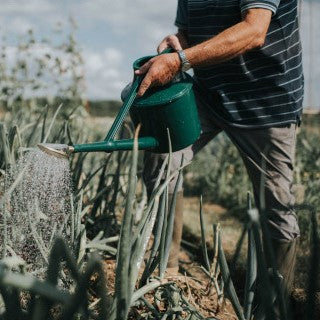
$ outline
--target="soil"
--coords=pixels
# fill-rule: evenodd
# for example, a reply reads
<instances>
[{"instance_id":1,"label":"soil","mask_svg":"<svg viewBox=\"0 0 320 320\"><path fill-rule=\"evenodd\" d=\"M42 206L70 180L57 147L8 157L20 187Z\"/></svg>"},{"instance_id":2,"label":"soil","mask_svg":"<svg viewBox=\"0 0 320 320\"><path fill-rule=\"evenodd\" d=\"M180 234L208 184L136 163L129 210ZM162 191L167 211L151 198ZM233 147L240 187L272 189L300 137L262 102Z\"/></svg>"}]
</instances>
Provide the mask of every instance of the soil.
<instances>
[{"instance_id":1,"label":"soil","mask_svg":"<svg viewBox=\"0 0 320 320\"><path fill-rule=\"evenodd\" d=\"M229 300L218 298L216 290L210 279L201 267L202 254L201 250L200 229L198 221L199 217L199 200L196 198L187 198L185 207L183 243L181 251L179 255L179 273L175 274L167 274L165 278L169 281L173 281L183 294L190 304L194 306L204 317L212 319L227 320L237 319L232 306ZM231 215L223 208L217 205L211 204L203 204L204 214L205 226L209 226L216 223L221 223L223 247L230 266L236 245L241 233L242 225L238 218ZM292 295L292 302L293 320L304 319L306 314L307 297L307 293L305 289L307 285L308 265L308 253L302 246L299 250L296 276L295 281L295 289ZM243 292L245 277L245 254L246 244L245 242L239 260L232 273L232 279L235 285L237 292L241 300ZM104 267L107 278L108 290L110 295L114 295L115 269L115 260L104 260ZM151 304L156 307L158 312L163 312L167 309L165 305L156 304L154 300L154 291L145 295L145 299ZM138 319L142 313L147 311L145 307L138 306L131 309L129 320ZM312 319L320 319L320 291L315 298L315 315ZM212 253L212 228L207 230L206 235L209 257ZM181 317L185 318L183 312ZM151 317L150 319L158 319Z\"/></svg>"},{"instance_id":2,"label":"soil","mask_svg":"<svg viewBox=\"0 0 320 320\"><path fill-rule=\"evenodd\" d=\"M229 212L219 205L207 203L203 205L203 210L205 222L205 226L210 226L217 223L221 224L221 230L223 247L230 266L235 250L236 246L242 230L241 213L234 214ZM297 255L297 260L294 284L295 289L292 294L291 301L293 316L293 320L300 320L305 318L307 301L308 276L310 272L310 254L309 245L304 244L300 244ZM200 223L196 223L199 219L199 198L185 198L184 235L185 244L189 245L189 249L195 254L194 260L201 261L202 257L201 251L195 249L201 247L200 232ZM245 270L246 248L247 244L246 241L243 245L240 256L231 276L240 299L243 292L245 277ZM320 319L320 280L318 280L317 288L318 292L315 299L315 309L313 319ZM209 256L212 250L212 229L207 228L206 238L209 254Z\"/></svg>"},{"instance_id":3,"label":"soil","mask_svg":"<svg viewBox=\"0 0 320 320\"><path fill-rule=\"evenodd\" d=\"M176 274L166 274L165 279L171 282L175 282L176 286L181 290L184 296L192 306L194 306L205 318L214 318L218 320L237 320L231 304L229 300L218 299L216 291L213 284L201 268L200 264L192 260L195 258L185 250L182 250L179 255L180 265L179 272ZM114 295L115 269L115 260L104 260L104 267L106 274L109 293L110 295ZM131 310L129 319L134 319L138 318L138 314L145 312L145 309L141 307L135 307ZM145 295L146 300L151 304L156 305L154 299L154 293L152 292ZM160 313L166 310L163 304L157 308Z\"/></svg>"},{"instance_id":4,"label":"soil","mask_svg":"<svg viewBox=\"0 0 320 320\"><path fill-rule=\"evenodd\" d=\"M294 316L294 319L300 320L305 318L307 310L306 306L307 304L307 295L306 290L299 288L301 289L294 289L293 293L292 294L292 308ZM319 291L316 295L315 302L315 307L313 319L320 319L320 293Z\"/></svg>"}]
</instances>

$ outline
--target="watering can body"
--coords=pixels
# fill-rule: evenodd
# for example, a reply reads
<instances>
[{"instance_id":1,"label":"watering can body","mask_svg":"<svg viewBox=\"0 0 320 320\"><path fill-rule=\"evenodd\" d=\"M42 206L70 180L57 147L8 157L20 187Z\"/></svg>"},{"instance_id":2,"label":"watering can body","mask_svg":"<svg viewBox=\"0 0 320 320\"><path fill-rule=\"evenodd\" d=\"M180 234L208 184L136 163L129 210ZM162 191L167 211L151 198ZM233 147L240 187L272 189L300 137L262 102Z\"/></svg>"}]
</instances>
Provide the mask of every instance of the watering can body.
<instances>
[{"instance_id":1,"label":"watering can body","mask_svg":"<svg viewBox=\"0 0 320 320\"><path fill-rule=\"evenodd\" d=\"M172 151L180 150L194 143L200 133L200 127L194 94L192 89L193 81L191 77L187 74L181 74L179 78L167 85L160 88L158 87L149 89L143 97L135 100L130 110L130 115L135 125L141 122L141 127L140 136L144 138L149 137L155 138L158 142L158 146L152 152L164 153L169 151L169 136L171 145Z\"/></svg>"}]
</instances>

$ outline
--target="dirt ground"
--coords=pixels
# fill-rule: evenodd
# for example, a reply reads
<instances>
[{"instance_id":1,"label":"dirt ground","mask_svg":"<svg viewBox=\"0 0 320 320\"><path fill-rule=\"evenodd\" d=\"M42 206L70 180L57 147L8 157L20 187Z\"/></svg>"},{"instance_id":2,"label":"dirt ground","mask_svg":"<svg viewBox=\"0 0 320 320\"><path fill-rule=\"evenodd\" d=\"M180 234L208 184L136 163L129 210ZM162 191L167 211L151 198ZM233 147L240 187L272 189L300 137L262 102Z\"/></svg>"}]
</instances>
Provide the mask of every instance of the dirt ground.
<instances>
[{"instance_id":1,"label":"dirt ground","mask_svg":"<svg viewBox=\"0 0 320 320\"><path fill-rule=\"evenodd\" d=\"M238 220L242 219L241 214L236 217L220 206L214 204L206 203L203 208L206 230L206 238L208 249L212 248L213 238L212 224L220 223L221 227L221 233L223 246L227 259L231 261L242 230L242 223ZM295 320L300 320L304 318L306 310L307 290L309 282L308 276L310 271L310 251L308 246L300 244L298 249L296 270L294 284L294 290L292 296L292 308ZM199 210L199 198L185 198L185 204L184 227L184 236L186 240L195 244L200 248L200 233ZM241 298L242 291L244 287L245 273L245 266L247 241L245 241L233 277L233 279L236 289ZM315 300L316 305L315 307L316 319L320 319L320 289ZM199 252L198 260L201 259L201 252Z\"/></svg>"},{"instance_id":2,"label":"dirt ground","mask_svg":"<svg viewBox=\"0 0 320 320\"><path fill-rule=\"evenodd\" d=\"M218 297L214 286L207 275L202 271L200 265L192 260L192 258L184 249L179 254L180 266L179 274L170 274L165 276L166 280L175 282L176 286L181 290L184 296L192 306L194 306L201 314L207 318L214 318L221 320L237 320L231 304L229 300L218 299ZM106 260L104 263L105 273L106 271L109 294L114 295L115 268L115 260ZM136 307L135 310L131 310L129 319L136 319L138 314L146 311L142 308ZM145 297L149 303L154 304L154 292L145 295ZM163 304L158 311L165 311L165 307Z\"/></svg>"},{"instance_id":3,"label":"dirt ground","mask_svg":"<svg viewBox=\"0 0 320 320\"><path fill-rule=\"evenodd\" d=\"M199 198L185 198L184 223L184 236L182 249L179 256L179 273L176 275L167 275L167 280L175 282L189 302L192 305L203 315L208 318L213 317L220 320L230 320L237 319L230 301L227 300L223 302L219 300L214 286L201 267L201 250L200 233L199 210ZM206 237L209 254L212 249L213 237L212 225L218 223L221 225L223 246L227 259L230 261L233 255L242 230L242 225L240 221L220 206L212 204L204 203L203 208L206 230ZM295 285L292 301L292 308L294 315L294 320L303 319L306 311L306 302L307 296L306 291L308 270L308 266L306 258L307 253L304 248L299 248ZM243 292L245 277L246 242L244 245L241 254L233 276L233 280L240 298ZM115 278L114 274L115 264L115 260L105 260L105 267L109 293L114 294L114 284ZM316 313L319 320L320 318L320 292L316 298ZM153 298L153 293L144 296L151 304L154 303ZM134 315L143 311L138 308L131 315L131 319L135 319Z\"/></svg>"},{"instance_id":4,"label":"dirt ground","mask_svg":"<svg viewBox=\"0 0 320 320\"><path fill-rule=\"evenodd\" d=\"M232 306L229 300L218 297L214 284L202 269L199 260L201 248L200 241L197 236L200 232L198 198L187 198L186 201L184 216L185 221L184 232L184 242L179 257L179 273L174 275L166 275L166 280L174 282L180 288L190 304L194 306L201 314L207 318L215 318L221 320L235 320L237 319ZM224 221L223 226L223 234L228 235L223 239L229 239L223 244L230 249L234 247L241 232L240 223L237 223L238 231L235 237L234 232L235 222L226 215L226 210L219 206L210 204L204 204L205 220L206 226L212 226L212 224ZM109 294L114 294L115 268L115 260L106 260L104 265L106 271ZM153 293L144 296L151 304L154 303L153 298ZM212 227L207 233L208 245L212 240ZM145 311L138 308L131 311L131 319L136 319L132 314ZM194 246L190 248L190 241ZM213 211L212 215L206 214Z\"/></svg>"}]
</instances>

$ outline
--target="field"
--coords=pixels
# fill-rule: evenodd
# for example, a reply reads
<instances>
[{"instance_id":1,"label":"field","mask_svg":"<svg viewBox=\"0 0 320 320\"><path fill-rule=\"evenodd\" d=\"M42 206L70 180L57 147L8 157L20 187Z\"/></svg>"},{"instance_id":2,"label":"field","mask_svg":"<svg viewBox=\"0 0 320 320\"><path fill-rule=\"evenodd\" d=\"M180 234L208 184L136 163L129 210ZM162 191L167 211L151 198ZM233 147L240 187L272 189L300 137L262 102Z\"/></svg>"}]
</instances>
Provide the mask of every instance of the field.
<instances>
[{"instance_id":1,"label":"field","mask_svg":"<svg viewBox=\"0 0 320 320\"><path fill-rule=\"evenodd\" d=\"M45 264L48 272L44 279L34 280L34 284L27 284L35 277L21 272L21 260L13 259L12 252L2 246L2 251L7 258L2 261L2 295L5 306L4 318L14 311L6 299L6 295L20 305L19 312L27 319L35 319L36 309L49 317L67 319L65 314L77 314L79 319L110 318L124 319L127 313L131 319L157 319L168 317L203 319L208 317L220 319L243 318L246 306L240 306L240 302L249 291L245 283L245 270L255 265L247 265L247 251L246 230L258 232L260 227L254 224L254 208L248 211L247 192L250 188L240 161L234 149L224 136L205 148L192 165L184 169L186 183L184 192L189 196L185 212L184 248L181 254L181 273L177 276L166 275L165 268L170 240L170 224L172 211L165 203L166 186L167 180L156 189L151 200L147 201L141 178L141 155L136 152L116 152L112 154L77 154L70 159L73 187L73 203L65 231L55 235L59 244L55 244L54 239L45 250L52 253ZM21 155L21 147L32 149L45 135L58 142L101 140L111 119L105 118L93 118L80 109L66 120L64 112L56 114L55 108L36 108L23 117L19 112L8 112L2 115L1 130L2 144L1 153L2 227L4 223L5 206L13 189L5 190L3 182ZM318 234L315 228L317 220L312 210L318 206L319 176L317 134L307 128L299 133L297 158L296 189L300 204L298 213L302 230L301 248L296 283L297 287L303 289L310 288L310 259L317 259L311 248L317 248ZM64 288L56 287L55 294L48 294L56 282L60 276L68 278L69 295ZM168 225L162 224L162 232L151 233L154 221L161 219L161 215L168 215ZM55 280L50 280L50 269L59 268L55 261L67 259L67 264L62 264L63 276L55 269ZM206 168L203 164L214 148L212 167ZM299 302L309 300L305 291L299 290ZM199 197L202 193L205 199L203 210L199 212ZM242 239L243 243L239 258L235 258ZM217 170L216 163L224 163L224 170ZM68 235L73 224L74 235L71 241ZM143 262L146 250L154 252ZM66 249L60 241L62 236L68 243ZM251 228L246 229L248 216L251 220ZM36 273L27 263L24 268ZM87 294L79 294L87 287ZM303 308L310 312L308 308L305 301ZM236 290L229 278L231 274ZM131 245L128 239L136 239ZM317 283L312 294L318 290ZM229 262L229 269L226 263L225 256ZM98 251L98 257L91 254ZM216 225L214 234L211 227ZM200 224L200 216L205 220ZM107 284L102 280L105 275Z\"/></svg>"}]
</instances>

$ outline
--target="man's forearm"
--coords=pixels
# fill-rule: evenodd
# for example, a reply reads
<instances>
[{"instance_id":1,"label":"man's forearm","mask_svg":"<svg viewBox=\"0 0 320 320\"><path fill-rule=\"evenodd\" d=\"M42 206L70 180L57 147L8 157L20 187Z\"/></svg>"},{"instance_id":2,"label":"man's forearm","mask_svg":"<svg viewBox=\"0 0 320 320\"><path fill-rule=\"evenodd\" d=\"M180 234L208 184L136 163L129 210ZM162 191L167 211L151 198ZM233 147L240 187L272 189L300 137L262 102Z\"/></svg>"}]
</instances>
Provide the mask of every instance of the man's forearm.
<instances>
[{"instance_id":1,"label":"man's forearm","mask_svg":"<svg viewBox=\"0 0 320 320\"><path fill-rule=\"evenodd\" d=\"M185 54L193 67L211 65L219 63L233 58L255 48L261 47L264 43L265 37L270 23L271 15L271 11L260 9L255 9L254 11L250 11L243 21L231 27L214 37L204 42L192 47L186 49Z\"/></svg>"}]
</instances>

